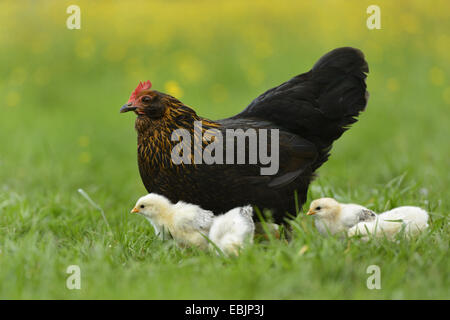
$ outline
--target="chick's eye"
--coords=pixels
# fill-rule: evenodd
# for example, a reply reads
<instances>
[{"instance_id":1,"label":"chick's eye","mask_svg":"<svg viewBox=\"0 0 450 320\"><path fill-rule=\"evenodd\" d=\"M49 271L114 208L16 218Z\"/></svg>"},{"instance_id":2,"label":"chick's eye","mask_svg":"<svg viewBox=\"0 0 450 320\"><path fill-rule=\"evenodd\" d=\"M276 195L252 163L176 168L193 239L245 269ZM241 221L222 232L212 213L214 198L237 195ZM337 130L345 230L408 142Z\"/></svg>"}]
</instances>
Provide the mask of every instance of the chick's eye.
<instances>
[{"instance_id":1,"label":"chick's eye","mask_svg":"<svg viewBox=\"0 0 450 320\"><path fill-rule=\"evenodd\" d=\"M319 210L322 208L319 206L314 209Z\"/></svg>"},{"instance_id":2,"label":"chick's eye","mask_svg":"<svg viewBox=\"0 0 450 320\"><path fill-rule=\"evenodd\" d=\"M143 97L142 98L142 102L146 103L150 102L151 98L149 96L145 96Z\"/></svg>"},{"instance_id":3,"label":"chick's eye","mask_svg":"<svg viewBox=\"0 0 450 320\"><path fill-rule=\"evenodd\" d=\"M140 205L140 208L144 209L142 208L146 207L144 205Z\"/></svg>"}]
</instances>

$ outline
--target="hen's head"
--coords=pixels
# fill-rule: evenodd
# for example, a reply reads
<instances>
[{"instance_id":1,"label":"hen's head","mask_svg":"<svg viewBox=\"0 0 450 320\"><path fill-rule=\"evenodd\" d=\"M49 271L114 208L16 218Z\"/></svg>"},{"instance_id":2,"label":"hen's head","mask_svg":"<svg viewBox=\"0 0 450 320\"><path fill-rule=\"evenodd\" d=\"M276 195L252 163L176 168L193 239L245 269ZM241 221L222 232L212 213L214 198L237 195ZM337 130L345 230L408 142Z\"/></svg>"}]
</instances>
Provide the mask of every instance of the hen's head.
<instances>
[{"instance_id":1,"label":"hen's head","mask_svg":"<svg viewBox=\"0 0 450 320\"><path fill-rule=\"evenodd\" d=\"M169 95L151 89L152 84L149 80L145 82L140 82L136 89L132 93L127 103L120 110L121 113L132 111L137 115L136 124L136 129L140 132L173 125L177 127L177 123L181 126L180 120L191 122L197 119L195 111L186 106L177 99Z\"/></svg>"},{"instance_id":2,"label":"hen's head","mask_svg":"<svg viewBox=\"0 0 450 320\"><path fill-rule=\"evenodd\" d=\"M132 93L129 100L128 100L127 104L123 105L119 112L123 113L133 111L139 116L145 116L153 119L157 119L163 117L165 113L167 108L167 103L163 100L166 95L154 90L150 90L152 85L150 81L145 82L140 82L136 89Z\"/></svg>"}]
</instances>

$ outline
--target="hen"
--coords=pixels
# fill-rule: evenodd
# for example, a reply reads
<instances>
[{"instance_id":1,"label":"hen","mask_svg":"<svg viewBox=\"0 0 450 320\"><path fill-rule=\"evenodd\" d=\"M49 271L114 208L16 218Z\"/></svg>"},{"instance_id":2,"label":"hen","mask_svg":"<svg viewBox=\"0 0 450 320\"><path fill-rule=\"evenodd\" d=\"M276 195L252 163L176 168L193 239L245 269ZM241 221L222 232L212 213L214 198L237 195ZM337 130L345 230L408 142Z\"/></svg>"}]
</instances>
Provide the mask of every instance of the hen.
<instances>
[{"instance_id":1,"label":"hen","mask_svg":"<svg viewBox=\"0 0 450 320\"><path fill-rule=\"evenodd\" d=\"M162 194L174 202L183 201L195 204L219 214L249 203L258 207L270 209L275 222L282 223L286 213L296 214L295 191L301 207L306 200L308 186L314 177L314 173L328 158L333 141L337 140L366 106L368 97L365 81L368 66L361 51L348 47L333 50L319 59L310 71L295 77L277 87L270 89L255 99L240 113L230 118L214 121L198 116L194 110L185 105L174 97L151 89L150 81L139 84L126 104L121 108L121 112L134 111L137 115L135 126L138 136L138 162L141 178L148 192ZM238 149L224 143L223 154L234 153L223 163L195 163L195 157L203 152L218 137L210 132L226 134L227 129L255 129L259 142L263 141L262 129L273 130L268 143L267 150L278 151L277 170L270 174L262 174L261 169L268 165L261 158L255 163L250 161L255 150L248 136L245 142L245 160L236 155ZM172 158L172 150L185 143L189 151L188 163L176 164ZM172 133L177 129L185 129L193 138L193 144L200 141L200 148L191 147L189 139L173 140ZM201 123L201 136L194 134L196 124ZM220 151L216 150L211 154L220 155ZM278 141L278 148L271 149Z\"/></svg>"}]
</instances>

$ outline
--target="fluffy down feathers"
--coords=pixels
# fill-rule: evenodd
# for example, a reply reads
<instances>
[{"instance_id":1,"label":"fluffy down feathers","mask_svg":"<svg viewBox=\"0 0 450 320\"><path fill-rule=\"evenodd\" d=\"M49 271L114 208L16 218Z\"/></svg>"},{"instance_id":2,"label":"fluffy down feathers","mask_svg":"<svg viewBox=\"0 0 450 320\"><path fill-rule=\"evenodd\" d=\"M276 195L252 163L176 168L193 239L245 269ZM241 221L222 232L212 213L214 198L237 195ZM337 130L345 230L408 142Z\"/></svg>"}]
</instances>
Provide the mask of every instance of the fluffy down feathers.
<instances>
[{"instance_id":1,"label":"fluffy down feathers","mask_svg":"<svg viewBox=\"0 0 450 320\"><path fill-rule=\"evenodd\" d=\"M193 245L203 249L210 247L207 237L219 248L226 254L233 254L237 255L246 242L252 242L255 228L252 218L253 210L251 206L248 206L235 208L222 215L215 217L211 211L205 210L198 206L180 201L173 205L168 199L163 196L156 194L148 194L138 200L135 206L131 212L140 214L147 218L153 226L157 235L163 239L169 239L169 233L180 246L189 246Z\"/></svg>"},{"instance_id":2,"label":"fluffy down feathers","mask_svg":"<svg viewBox=\"0 0 450 320\"><path fill-rule=\"evenodd\" d=\"M246 206L233 209L222 215L215 217L209 233L209 237L212 242L226 254L238 255L240 249L244 246L247 241L251 243L253 239L255 228L252 218L253 214L253 210L251 206Z\"/></svg>"},{"instance_id":3,"label":"fluffy down feathers","mask_svg":"<svg viewBox=\"0 0 450 320\"><path fill-rule=\"evenodd\" d=\"M345 232L354 225L362 221L370 221L374 220L376 216L374 212L362 206L355 204L342 204L331 198L323 198L312 201L307 215L312 215L315 219L315 225L320 233L325 236L329 234L333 235L341 232Z\"/></svg>"},{"instance_id":4,"label":"fluffy down feathers","mask_svg":"<svg viewBox=\"0 0 450 320\"><path fill-rule=\"evenodd\" d=\"M154 227L157 234L161 237L162 231L166 229L170 232L170 234L180 246L194 245L204 249L208 247L208 243L204 236L207 236L213 220L214 214L210 211L202 209L198 206L181 202L174 205L167 199L160 195L154 194L150 194L139 199L131 213L138 213L146 217Z\"/></svg>"},{"instance_id":5,"label":"fluffy down feathers","mask_svg":"<svg viewBox=\"0 0 450 320\"><path fill-rule=\"evenodd\" d=\"M376 220L358 223L347 232L349 236L361 235L364 240L368 240L370 235L377 237L385 237L389 239L392 239L403 230L405 235L408 237L415 236L428 227L428 213L424 210L418 207L406 206L402 206L383 213L377 216Z\"/></svg>"}]
</instances>

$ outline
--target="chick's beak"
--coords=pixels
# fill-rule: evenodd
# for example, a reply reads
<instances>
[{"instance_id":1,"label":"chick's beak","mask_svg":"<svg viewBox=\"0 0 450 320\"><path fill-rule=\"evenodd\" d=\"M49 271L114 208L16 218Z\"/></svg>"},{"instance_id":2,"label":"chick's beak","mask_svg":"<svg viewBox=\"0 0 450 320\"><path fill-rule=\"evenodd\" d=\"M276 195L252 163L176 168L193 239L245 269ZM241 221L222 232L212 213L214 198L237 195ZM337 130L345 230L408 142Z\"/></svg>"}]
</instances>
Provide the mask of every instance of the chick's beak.
<instances>
[{"instance_id":1,"label":"chick's beak","mask_svg":"<svg viewBox=\"0 0 450 320\"><path fill-rule=\"evenodd\" d=\"M313 215L317 213L313 210L311 209L305 214L308 215Z\"/></svg>"},{"instance_id":2,"label":"chick's beak","mask_svg":"<svg viewBox=\"0 0 450 320\"><path fill-rule=\"evenodd\" d=\"M139 211L135 206L131 211L130 213L139 213Z\"/></svg>"},{"instance_id":3,"label":"chick's beak","mask_svg":"<svg viewBox=\"0 0 450 320\"><path fill-rule=\"evenodd\" d=\"M131 101L130 103L123 105L120 110L120 113L123 113L131 111L134 111L138 108L134 106L133 105Z\"/></svg>"}]
</instances>

